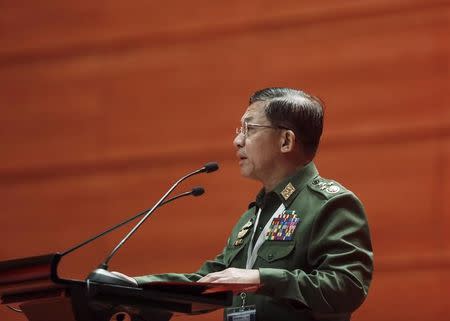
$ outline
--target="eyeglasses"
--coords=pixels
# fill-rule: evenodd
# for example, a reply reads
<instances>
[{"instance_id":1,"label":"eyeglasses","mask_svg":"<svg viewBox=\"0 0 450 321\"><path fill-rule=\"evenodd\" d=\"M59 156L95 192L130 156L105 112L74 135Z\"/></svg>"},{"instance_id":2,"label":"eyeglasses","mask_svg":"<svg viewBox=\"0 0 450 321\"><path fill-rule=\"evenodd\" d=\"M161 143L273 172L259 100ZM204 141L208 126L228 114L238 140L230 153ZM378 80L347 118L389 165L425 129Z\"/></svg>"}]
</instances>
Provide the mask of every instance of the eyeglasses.
<instances>
[{"instance_id":1,"label":"eyeglasses","mask_svg":"<svg viewBox=\"0 0 450 321\"><path fill-rule=\"evenodd\" d=\"M275 127L275 126L266 125L256 124L245 122L244 122L242 126L236 128L236 135L243 134L244 138L248 137L249 130L253 128L263 128L282 129L287 129L287 128L279 126Z\"/></svg>"}]
</instances>

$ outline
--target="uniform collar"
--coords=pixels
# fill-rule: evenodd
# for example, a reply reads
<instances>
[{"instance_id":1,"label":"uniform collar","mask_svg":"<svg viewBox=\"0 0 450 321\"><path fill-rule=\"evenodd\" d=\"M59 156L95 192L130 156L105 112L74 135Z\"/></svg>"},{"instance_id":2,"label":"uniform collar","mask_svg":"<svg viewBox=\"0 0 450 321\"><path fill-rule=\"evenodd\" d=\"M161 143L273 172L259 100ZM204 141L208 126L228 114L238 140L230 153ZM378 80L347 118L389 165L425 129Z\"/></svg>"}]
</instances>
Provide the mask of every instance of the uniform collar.
<instances>
[{"instance_id":1,"label":"uniform collar","mask_svg":"<svg viewBox=\"0 0 450 321\"><path fill-rule=\"evenodd\" d=\"M287 209L292 202L300 192L308 183L308 182L314 178L318 175L318 171L314 163L311 162L300 168L291 176L286 178L277 185L274 190L266 194L264 187L257 195L256 198L256 205L261 208L265 203L271 199L276 198L284 204Z\"/></svg>"}]
</instances>

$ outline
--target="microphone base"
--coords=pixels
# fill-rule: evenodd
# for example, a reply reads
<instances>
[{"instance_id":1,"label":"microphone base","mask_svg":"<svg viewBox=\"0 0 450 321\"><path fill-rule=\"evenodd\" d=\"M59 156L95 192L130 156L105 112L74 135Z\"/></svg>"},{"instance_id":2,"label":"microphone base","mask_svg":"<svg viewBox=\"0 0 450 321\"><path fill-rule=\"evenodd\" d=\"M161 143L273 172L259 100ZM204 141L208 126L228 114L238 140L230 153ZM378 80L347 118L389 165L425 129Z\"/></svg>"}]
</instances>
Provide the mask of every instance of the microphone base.
<instances>
[{"instance_id":1,"label":"microphone base","mask_svg":"<svg viewBox=\"0 0 450 321\"><path fill-rule=\"evenodd\" d=\"M92 271L89 275L86 280L89 281L104 284L124 286L131 287L135 287L135 288L139 287L137 284L123 277L110 272L106 270L101 268L97 268L96 270Z\"/></svg>"}]
</instances>

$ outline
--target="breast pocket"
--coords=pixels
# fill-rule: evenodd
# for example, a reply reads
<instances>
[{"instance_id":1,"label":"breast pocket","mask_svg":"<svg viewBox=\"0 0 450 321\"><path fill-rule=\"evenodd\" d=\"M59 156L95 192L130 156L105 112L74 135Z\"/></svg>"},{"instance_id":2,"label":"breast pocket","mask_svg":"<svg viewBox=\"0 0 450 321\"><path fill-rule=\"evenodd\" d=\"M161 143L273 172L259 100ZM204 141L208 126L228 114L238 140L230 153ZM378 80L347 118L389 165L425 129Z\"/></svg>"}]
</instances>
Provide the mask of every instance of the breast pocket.
<instances>
[{"instance_id":1,"label":"breast pocket","mask_svg":"<svg viewBox=\"0 0 450 321\"><path fill-rule=\"evenodd\" d=\"M292 259L293 254L295 246L295 241L294 240L290 241L265 241L261 247L258 252L258 257L260 262L259 267L265 267L284 268L288 268Z\"/></svg>"},{"instance_id":2,"label":"breast pocket","mask_svg":"<svg viewBox=\"0 0 450 321\"><path fill-rule=\"evenodd\" d=\"M236 247L227 247L225 252L224 255L224 262L227 268L228 267L232 266L235 267L245 267L245 262L236 258L239 253L244 250L245 244L241 245Z\"/></svg>"}]
</instances>

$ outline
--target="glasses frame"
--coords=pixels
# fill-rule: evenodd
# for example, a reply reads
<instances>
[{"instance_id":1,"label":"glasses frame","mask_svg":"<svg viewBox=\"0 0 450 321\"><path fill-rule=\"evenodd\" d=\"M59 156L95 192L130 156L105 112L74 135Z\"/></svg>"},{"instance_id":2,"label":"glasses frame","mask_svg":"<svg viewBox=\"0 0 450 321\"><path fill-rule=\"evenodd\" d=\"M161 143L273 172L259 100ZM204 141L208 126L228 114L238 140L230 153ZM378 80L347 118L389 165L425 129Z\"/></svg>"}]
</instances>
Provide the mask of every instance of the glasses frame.
<instances>
[{"instance_id":1,"label":"glasses frame","mask_svg":"<svg viewBox=\"0 0 450 321\"><path fill-rule=\"evenodd\" d=\"M243 134L244 137L247 138L249 129L254 128L262 128L281 129L288 129L288 128L280 126L275 126L259 124L244 122L242 126L240 127L236 127L236 135Z\"/></svg>"}]
</instances>

